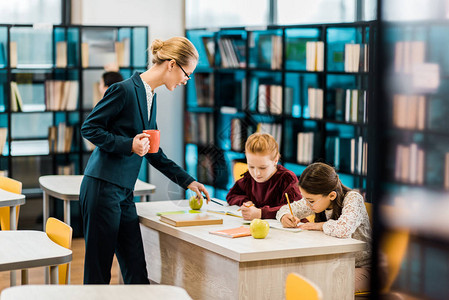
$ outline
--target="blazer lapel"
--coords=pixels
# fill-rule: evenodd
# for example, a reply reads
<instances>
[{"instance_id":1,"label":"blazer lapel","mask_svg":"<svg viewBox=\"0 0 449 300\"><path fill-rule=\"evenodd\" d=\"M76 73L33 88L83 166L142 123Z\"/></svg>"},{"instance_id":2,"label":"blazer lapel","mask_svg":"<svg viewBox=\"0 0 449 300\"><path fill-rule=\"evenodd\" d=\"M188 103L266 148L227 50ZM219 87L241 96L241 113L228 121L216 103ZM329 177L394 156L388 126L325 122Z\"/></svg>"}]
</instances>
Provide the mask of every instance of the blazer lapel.
<instances>
[{"instance_id":1,"label":"blazer lapel","mask_svg":"<svg viewBox=\"0 0 449 300\"><path fill-rule=\"evenodd\" d=\"M137 97L138 104L141 118L143 127L143 129L145 129L149 128L148 113L146 96L146 92L141 78L140 79L139 73L136 72L132 78L134 82L135 86L135 90Z\"/></svg>"}]
</instances>

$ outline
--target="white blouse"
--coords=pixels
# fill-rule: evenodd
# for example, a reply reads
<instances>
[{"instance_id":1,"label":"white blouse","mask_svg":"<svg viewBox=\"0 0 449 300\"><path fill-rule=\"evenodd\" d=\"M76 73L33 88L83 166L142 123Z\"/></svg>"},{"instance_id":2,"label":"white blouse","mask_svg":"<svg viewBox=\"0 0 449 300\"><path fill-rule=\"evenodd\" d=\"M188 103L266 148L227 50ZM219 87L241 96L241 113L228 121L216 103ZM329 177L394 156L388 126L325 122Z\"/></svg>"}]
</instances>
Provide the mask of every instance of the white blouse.
<instances>
[{"instance_id":1,"label":"white blouse","mask_svg":"<svg viewBox=\"0 0 449 300\"><path fill-rule=\"evenodd\" d=\"M346 195L343 201L343 205L342 212L338 220L329 219L332 215L332 210L326 210L325 212L327 220L323 225L323 232L328 235L340 238L349 238L349 237L366 242L367 246L366 250L356 253L355 262L356 267L358 267L370 264L371 254L371 240L372 242L371 228L368 216L362 195L354 191L350 191ZM302 199L291 203L293 214L300 219L304 218L313 214L312 210L306 203L305 199ZM277 212L276 218L280 221L282 216L290 212L287 204L285 205Z\"/></svg>"}]
</instances>

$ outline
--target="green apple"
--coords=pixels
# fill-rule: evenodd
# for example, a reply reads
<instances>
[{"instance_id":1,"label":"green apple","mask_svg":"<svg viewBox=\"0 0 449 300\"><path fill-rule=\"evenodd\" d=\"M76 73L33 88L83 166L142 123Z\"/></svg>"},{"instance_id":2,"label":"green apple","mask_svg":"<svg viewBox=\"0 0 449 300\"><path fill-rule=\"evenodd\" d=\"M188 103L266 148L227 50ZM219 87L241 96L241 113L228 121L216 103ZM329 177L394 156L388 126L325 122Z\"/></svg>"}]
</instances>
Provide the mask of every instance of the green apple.
<instances>
[{"instance_id":1,"label":"green apple","mask_svg":"<svg viewBox=\"0 0 449 300\"><path fill-rule=\"evenodd\" d=\"M201 209L203 202L203 200L195 195L191 197L190 197L189 201L189 205L191 209L196 210L197 210Z\"/></svg>"},{"instance_id":2,"label":"green apple","mask_svg":"<svg viewBox=\"0 0 449 300\"><path fill-rule=\"evenodd\" d=\"M252 236L257 239L262 239L266 237L269 231L269 224L267 221L259 219L253 219L251 223L250 224L250 231Z\"/></svg>"}]
</instances>

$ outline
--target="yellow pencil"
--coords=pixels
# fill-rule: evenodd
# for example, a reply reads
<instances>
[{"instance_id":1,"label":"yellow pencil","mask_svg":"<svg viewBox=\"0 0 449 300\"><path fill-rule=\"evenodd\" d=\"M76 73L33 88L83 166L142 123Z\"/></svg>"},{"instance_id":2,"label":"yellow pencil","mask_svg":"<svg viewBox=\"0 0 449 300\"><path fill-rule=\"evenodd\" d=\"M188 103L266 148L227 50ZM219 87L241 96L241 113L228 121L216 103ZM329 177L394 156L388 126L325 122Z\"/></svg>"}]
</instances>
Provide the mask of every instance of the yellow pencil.
<instances>
[{"instance_id":1,"label":"yellow pencil","mask_svg":"<svg viewBox=\"0 0 449 300\"><path fill-rule=\"evenodd\" d=\"M289 209L290 210L292 217L293 215L293 214L289 199L288 195L286 192L285 195L288 203Z\"/></svg>"}]
</instances>

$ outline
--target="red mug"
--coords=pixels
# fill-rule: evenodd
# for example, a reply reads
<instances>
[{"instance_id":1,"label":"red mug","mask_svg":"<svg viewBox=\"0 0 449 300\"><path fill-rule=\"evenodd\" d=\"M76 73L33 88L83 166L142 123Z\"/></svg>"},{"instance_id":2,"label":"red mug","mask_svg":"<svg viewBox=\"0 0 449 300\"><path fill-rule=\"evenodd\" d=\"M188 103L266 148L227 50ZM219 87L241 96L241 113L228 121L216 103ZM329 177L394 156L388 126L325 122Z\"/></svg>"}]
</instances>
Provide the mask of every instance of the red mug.
<instances>
[{"instance_id":1,"label":"red mug","mask_svg":"<svg viewBox=\"0 0 449 300\"><path fill-rule=\"evenodd\" d=\"M143 133L150 135L149 140L150 144L150 148L148 152L149 153L157 153L159 149L160 141L160 131L158 130L143 130Z\"/></svg>"}]
</instances>

